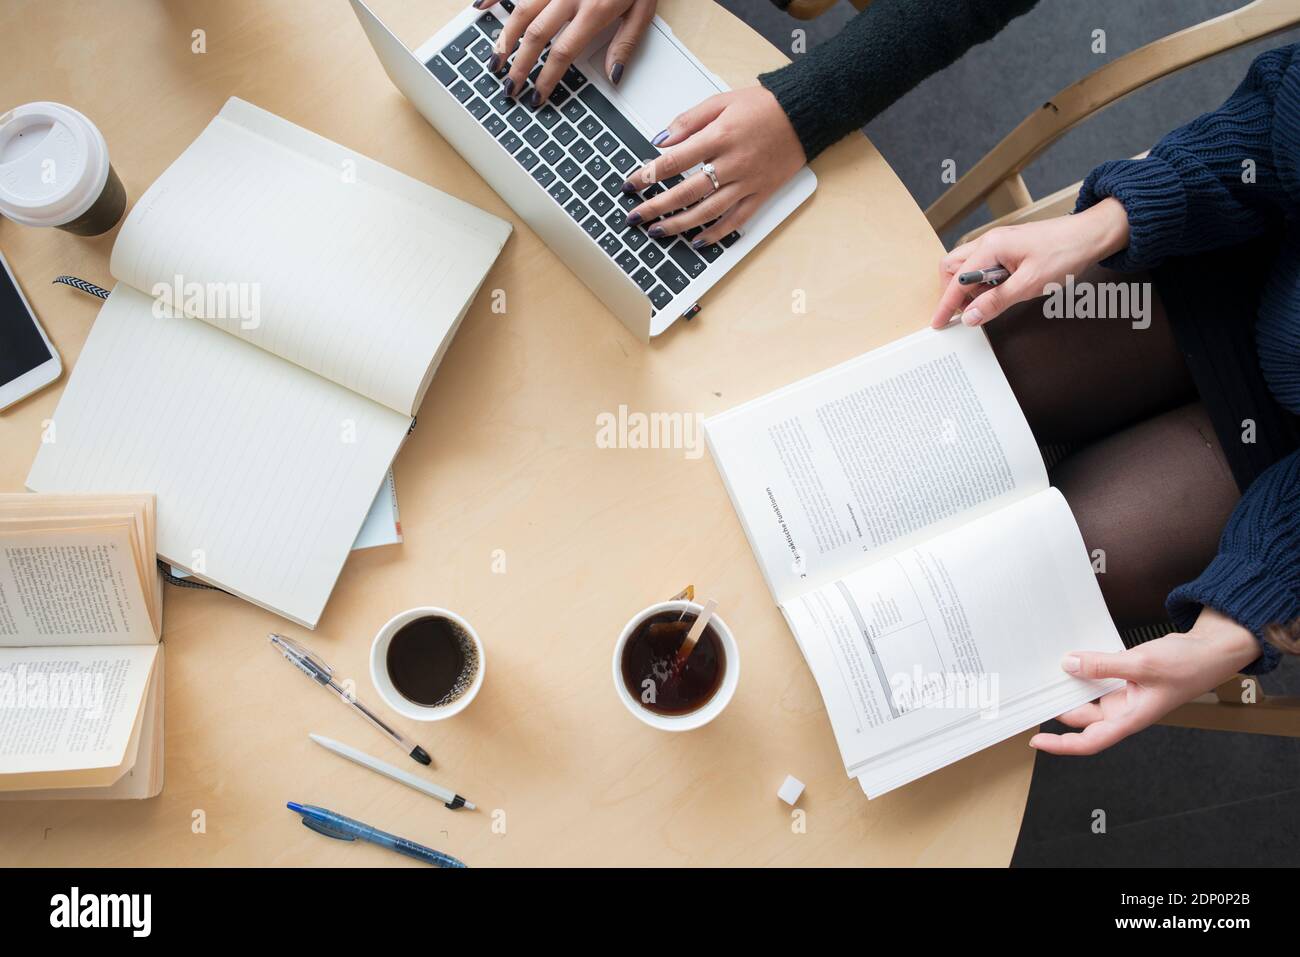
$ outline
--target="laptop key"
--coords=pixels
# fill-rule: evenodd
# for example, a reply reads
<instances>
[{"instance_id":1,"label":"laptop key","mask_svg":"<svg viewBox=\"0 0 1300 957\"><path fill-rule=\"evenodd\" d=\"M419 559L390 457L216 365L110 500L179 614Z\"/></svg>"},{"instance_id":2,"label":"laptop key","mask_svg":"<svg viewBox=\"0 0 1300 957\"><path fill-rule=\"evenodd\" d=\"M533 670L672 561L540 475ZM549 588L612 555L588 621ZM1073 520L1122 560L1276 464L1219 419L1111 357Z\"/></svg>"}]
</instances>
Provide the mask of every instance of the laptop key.
<instances>
[{"instance_id":1,"label":"laptop key","mask_svg":"<svg viewBox=\"0 0 1300 957\"><path fill-rule=\"evenodd\" d=\"M508 123L518 132L522 132L531 122L531 117L527 111L521 107L518 107L506 117Z\"/></svg>"},{"instance_id":2,"label":"laptop key","mask_svg":"<svg viewBox=\"0 0 1300 957\"><path fill-rule=\"evenodd\" d=\"M644 161L656 158L660 153L605 96L593 84L587 84L576 96L597 116L632 153Z\"/></svg>"},{"instance_id":3,"label":"laptop key","mask_svg":"<svg viewBox=\"0 0 1300 957\"><path fill-rule=\"evenodd\" d=\"M565 207L566 211L576 222L581 223L587 216L589 212L587 208L580 200L575 198Z\"/></svg>"},{"instance_id":4,"label":"laptop key","mask_svg":"<svg viewBox=\"0 0 1300 957\"><path fill-rule=\"evenodd\" d=\"M567 123L562 123L553 131L552 136L560 143L567 146L577 135L576 130Z\"/></svg>"},{"instance_id":5,"label":"laptop key","mask_svg":"<svg viewBox=\"0 0 1300 957\"><path fill-rule=\"evenodd\" d=\"M499 90L499 84L493 76L489 73L485 73L475 82L474 87L484 98L489 100L496 96Z\"/></svg>"},{"instance_id":6,"label":"laptop key","mask_svg":"<svg viewBox=\"0 0 1300 957\"><path fill-rule=\"evenodd\" d=\"M584 199L590 197L597 187L595 182L585 175L583 175L572 184L573 188L578 195Z\"/></svg>"},{"instance_id":7,"label":"laptop key","mask_svg":"<svg viewBox=\"0 0 1300 957\"><path fill-rule=\"evenodd\" d=\"M540 153L542 159L550 165L554 165L562 160L565 155L561 147L556 142L548 142L541 148Z\"/></svg>"},{"instance_id":8,"label":"laptop key","mask_svg":"<svg viewBox=\"0 0 1300 957\"><path fill-rule=\"evenodd\" d=\"M665 308L671 301L673 295L662 285L657 285L654 289L649 292L649 298L656 309L661 310Z\"/></svg>"},{"instance_id":9,"label":"laptop key","mask_svg":"<svg viewBox=\"0 0 1300 957\"><path fill-rule=\"evenodd\" d=\"M593 239L598 241L605 232L605 226L599 216L593 215L583 223L583 228Z\"/></svg>"},{"instance_id":10,"label":"laptop key","mask_svg":"<svg viewBox=\"0 0 1300 957\"><path fill-rule=\"evenodd\" d=\"M536 115L537 120L542 126L548 130L552 128L560 119L560 115L558 111L548 103L539 110Z\"/></svg>"},{"instance_id":11,"label":"laptop key","mask_svg":"<svg viewBox=\"0 0 1300 957\"><path fill-rule=\"evenodd\" d=\"M478 18L477 23L478 28L493 42L497 39L503 26L499 19L491 13L486 13Z\"/></svg>"},{"instance_id":12,"label":"laptop key","mask_svg":"<svg viewBox=\"0 0 1300 957\"><path fill-rule=\"evenodd\" d=\"M611 196L616 198L622 195L622 185L624 181L623 177L616 172L608 175L602 183L602 188Z\"/></svg>"},{"instance_id":13,"label":"laptop key","mask_svg":"<svg viewBox=\"0 0 1300 957\"><path fill-rule=\"evenodd\" d=\"M467 107L468 111L477 119L482 119L490 110L488 104L480 98L475 98Z\"/></svg>"},{"instance_id":14,"label":"laptop key","mask_svg":"<svg viewBox=\"0 0 1300 957\"><path fill-rule=\"evenodd\" d=\"M557 84L549 98L549 104L559 109L571 96L570 92L561 85Z\"/></svg>"},{"instance_id":15,"label":"laptop key","mask_svg":"<svg viewBox=\"0 0 1300 957\"><path fill-rule=\"evenodd\" d=\"M721 245L726 248L729 248L735 244L741 237L738 232L733 231L733 232L723 237L720 241Z\"/></svg>"},{"instance_id":16,"label":"laptop key","mask_svg":"<svg viewBox=\"0 0 1300 957\"><path fill-rule=\"evenodd\" d=\"M636 195L622 192L620 182L620 191L616 198L618 205L628 212L634 209L642 203L642 199Z\"/></svg>"},{"instance_id":17,"label":"laptop key","mask_svg":"<svg viewBox=\"0 0 1300 957\"><path fill-rule=\"evenodd\" d=\"M639 254L642 261L649 267L654 268L664 261L665 257L664 253L654 244L648 243L641 249Z\"/></svg>"},{"instance_id":18,"label":"laptop key","mask_svg":"<svg viewBox=\"0 0 1300 957\"><path fill-rule=\"evenodd\" d=\"M568 120L577 123L588 111L579 100L573 99L564 104L560 111Z\"/></svg>"},{"instance_id":19,"label":"laptop key","mask_svg":"<svg viewBox=\"0 0 1300 957\"><path fill-rule=\"evenodd\" d=\"M459 35L441 51L443 57L449 62L455 64L464 58L470 45L477 41L479 32L471 26Z\"/></svg>"},{"instance_id":20,"label":"laptop key","mask_svg":"<svg viewBox=\"0 0 1300 957\"><path fill-rule=\"evenodd\" d=\"M669 257L691 278L696 278L703 272L707 265L684 241L679 241L669 248Z\"/></svg>"},{"instance_id":21,"label":"laptop key","mask_svg":"<svg viewBox=\"0 0 1300 957\"><path fill-rule=\"evenodd\" d=\"M719 243L711 243L697 250L700 256L710 263L716 261L722 254L725 250Z\"/></svg>"},{"instance_id":22,"label":"laptop key","mask_svg":"<svg viewBox=\"0 0 1300 957\"><path fill-rule=\"evenodd\" d=\"M527 143L535 148L538 148L547 141L547 135L545 129L538 124L533 124L524 134L524 138Z\"/></svg>"},{"instance_id":23,"label":"laptop key","mask_svg":"<svg viewBox=\"0 0 1300 957\"><path fill-rule=\"evenodd\" d=\"M593 147L585 141L578 139L569 147L571 155L580 163L585 162L593 153Z\"/></svg>"},{"instance_id":24,"label":"laptop key","mask_svg":"<svg viewBox=\"0 0 1300 957\"><path fill-rule=\"evenodd\" d=\"M487 117L483 122L484 128L495 138L507 127L503 120L498 116L494 114Z\"/></svg>"},{"instance_id":25,"label":"laptop key","mask_svg":"<svg viewBox=\"0 0 1300 957\"><path fill-rule=\"evenodd\" d=\"M639 250L646 242L647 238L645 233L639 227L630 227L622 236L624 243L634 251Z\"/></svg>"},{"instance_id":26,"label":"laptop key","mask_svg":"<svg viewBox=\"0 0 1300 957\"><path fill-rule=\"evenodd\" d=\"M548 194L558 203L562 205L566 204L572 196L572 191L562 182L555 182L548 191Z\"/></svg>"},{"instance_id":27,"label":"laptop key","mask_svg":"<svg viewBox=\"0 0 1300 957\"><path fill-rule=\"evenodd\" d=\"M647 269L643 267L632 275L633 281L644 291L648 292L655 284L655 276Z\"/></svg>"},{"instance_id":28,"label":"laptop key","mask_svg":"<svg viewBox=\"0 0 1300 957\"><path fill-rule=\"evenodd\" d=\"M471 47L470 51L477 60L481 62L486 63L492 54L494 49L492 43L485 39L481 39Z\"/></svg>"},{"instance_id":29,"label":"laptop key","mask_svg":"<svg viewBox=\"0 0 1300 957\"><path fill-rule=\"evenodd\" d=\"M637 165L637 159L624 149L619 149L611 158L611 162L619 172L625 174L635 166Z\"/></svg>"},{"instance_id":30,"label":"laptop key","mask_svg":"<svg viewBox=\"0 0 1300 957\"><path fill-rule=\"evenodd\" d=\"M543 164L534 169L532 174L534 179L543 187L549 187L551 183L555 180L555 172Z\"/></svg>"},{"instance_id":31,"label":"laptop key","mask_svg":"<svg viewBox=\"0 0 1300 957\"><path fill-rule=\"evenodd\" d=\"M530 149L525 147L515 155L516 160L527 170L531 170L538 162L538 156Z\"/></svg>"},{"instance_id":32,"label":"laptop key","mask_svg":"<svg viewBox=\"0 0 1300 957\"><path fill-rule=\"evenodd\" d=\"M579 71L575 67L570 65L564 74L563 79L570 89L576 92L587 83L586 77Z\"/></svg>"},{"instance_id":33,"label":"laptop key","mask_svg":"<svg viewBox=\"0 0 1300 957\"><path fill-rule=\"evenodd\" d=\"M502 92L491 99L490 104L499 114L504 114L511 110L515 105L513 100L509 96Z\"/></svg>"},{"instance_id":34,"label":"laptop key","mask_svg":"<svg viewBox=\"0 0 1300 957\"><path fill-rule=\"evenodd\" d=\"M581 171L579 166L570 159L566 158L556 167L556 172L565 183L570 183L578 176Z\"/></svg>"},{"instance_id":35,"label":"laptop key","mask_svg":"<svg viewBox=\"0 0 1300 957\"><path fill-rule=\"evenodd\" d=\"M457 78L456 72L439 56L434 55L426 65L430 72L434 74L445 86L454 82Z\"/></svg>"},{"instance_id":36,"label":"laptop key","mask_svg":"<svg viewBox=\"0 0 1300 957\"><path fill-rule=\"evenodd\" d=\"M681 293L689 284L689 279L671 262L664 262L656 271L656 275L675 293Z\"/></svg>"},{"instance_id":37,"label":"laptop key","mask_svg":"<svg viewBox=\"0 0 1300 957\"><path fill-rule=\"evenodd\" d=\"M614 203L608 196L601 192L597 192L587 200L595 212L603 216L609 213L614 207ZM620 210L619 215L623 215Z\"/></svg>"},{"instance_id":38,"label":"laptop key","mask_svg":"<svg viewBox=\"0 0 1300 957\"><path fill-rule=\"evenodd\" d=\"M617 231L622 231L625 227L625 216L621 210L616 209L607 215L605 221L607 226L611 229Z\"/></svg>"},{"instance_id":39,"label":"laptop key","mask_svg":"<svg viewBox=\"0 0 1300 957\"><path fill-rule=\"evenodd\" d=\"M462 104L467 101L475 94L470 86L462 80L458 80L451 88L452 93Z\"/></svg>"},{"instance_id":40,"label":"laptop key","mask_svg":"<svg viewBox=\"0 0 1300 957\"><path fill-rule=\"evenodd\" d=\"M514 131L507 131L505 135L498 141L507 151L512 154L522 146L522 141Z\"/></svg>"},{"instance_id":41,"label":"laptop key","mask_svg":"<svg viewBox=\"0 0 1300 957\"><path fill-rule=\"evenodd\" d=\"M485 71L483 67L475 58L467 57L459 65L458 70L465 79L472 81Z\"/></svg>"},{"instance_id":42,"label":"laptop key","mask_svg":"<svg viewBox=\"0 0 1300 957\"><path fill-rule=\"evenodd\" d=\"M606 176L610 170L610 166L601 157L597 156L587 163L585 168L593 177L598 179Z\"/></svg>"},{"instance_id":43,"label":"laptop key","mask_svg":"<svg viewBox=\"0 0 1300 957\"><path fill-rule=\"evenodd\" d=\"M621 253L623 248L615 233L611 232L607 232L600 239L598 243L610 258L617 258Z\"/></svg>"},{"instance_id":44,"label":"laptop key","mask_svg":"<svg viewBox=\"0 0 1300 957\"><path fill-rule=\"evenodd\" d=\"M607 130L594 141L596 147L603 155L608 156L612 154L619 146L618 142Z\"/></svg>"},{"instance_id":45,"label":"laptop key","mask_svg":"<svg viewBox=\"0 0 1300 957\"><path fill-rule=\"evenodd\" d=\"M624 251L615 257L615 261L626 273L631 274L639 265L638 259L629 252Z\"/></svg>"},{"instance_id":46,"label":"laptop key","mask_svg":"<svg viewBox=\"0 0 1300 957\"><path fill-rule=\"evenodd\" d=\"M577 125L578 130L589 139L593 140L603 132L603 128L599 121L594 117L588 116L580 121Z\"/></svg>"}]
</instances>

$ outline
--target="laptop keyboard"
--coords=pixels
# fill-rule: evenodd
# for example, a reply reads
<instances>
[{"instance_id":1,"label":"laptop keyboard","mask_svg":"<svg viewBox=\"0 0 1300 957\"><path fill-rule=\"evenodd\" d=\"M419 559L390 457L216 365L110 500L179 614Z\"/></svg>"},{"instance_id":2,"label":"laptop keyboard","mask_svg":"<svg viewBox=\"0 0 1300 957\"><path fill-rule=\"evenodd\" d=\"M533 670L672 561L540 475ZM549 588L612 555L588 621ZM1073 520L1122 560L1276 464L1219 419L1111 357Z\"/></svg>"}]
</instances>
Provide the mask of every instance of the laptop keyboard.
<instances>
[{"instance_id":1,"label":"laptop keyboard","mask_svg":"<svg viewBox=\"0 0 1300 957\"><path fill-rule=\"evenodd\" d=\"M570 66L547 102L535 110L523 105L549 52L549 44L523 90L514 97L504 94L500 79L485 68L503 23L492 13L486 13L426 63L429 70L535 181L646 294L655 314L712 265L740 238L735 232L696 251L689 244L705 227L694 227L677 236L650 238L645 225L625 226L625 215L637 205L683 181L678 175L632 195L621 190L629 173L660 154L576 66ZM514 9L511 0L501 0L507 10Z\"/></svg>"}]
</instances>

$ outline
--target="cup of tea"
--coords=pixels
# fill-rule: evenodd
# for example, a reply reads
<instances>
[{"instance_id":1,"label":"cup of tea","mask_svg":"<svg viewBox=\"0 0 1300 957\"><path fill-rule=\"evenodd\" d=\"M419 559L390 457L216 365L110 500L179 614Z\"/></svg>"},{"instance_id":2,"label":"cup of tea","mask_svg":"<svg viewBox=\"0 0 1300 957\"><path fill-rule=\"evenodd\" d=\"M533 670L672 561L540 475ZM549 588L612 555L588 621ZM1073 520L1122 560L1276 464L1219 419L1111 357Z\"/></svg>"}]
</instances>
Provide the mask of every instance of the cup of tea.
<instances>
[{"instance_id":1,"label":"cup of tea","mask_svg":"<svg viewBox=\"0 0 1300 957\"><path fill-rule=\"evenodd\" d=\"M686 661L679 661L678 651L703 608L693 601L675 600L654 604L638 613L625 625L614 648L612 667L616 693L631 713L650 726L667 731L686 731L701 727L721 713L733 697L738 684L740 667L739 651L733 635L721 617L714 613Z\"/></svg>"},{"instance_id":2,"label":"cup of tea","mask_svg":"<svg viewBox=\"0 0 1300 957\"><path fill-rule=\"evenodd\" d=\"M484 650L480 638L465 619L447 609L435 607L418 607L397 614L382 627L373 642L370 660L371 680L379 694L394 711L413 720L432 721L445 719L463 711L476 696L483 683L485 668Z\"/></svg>"}]
</instances>

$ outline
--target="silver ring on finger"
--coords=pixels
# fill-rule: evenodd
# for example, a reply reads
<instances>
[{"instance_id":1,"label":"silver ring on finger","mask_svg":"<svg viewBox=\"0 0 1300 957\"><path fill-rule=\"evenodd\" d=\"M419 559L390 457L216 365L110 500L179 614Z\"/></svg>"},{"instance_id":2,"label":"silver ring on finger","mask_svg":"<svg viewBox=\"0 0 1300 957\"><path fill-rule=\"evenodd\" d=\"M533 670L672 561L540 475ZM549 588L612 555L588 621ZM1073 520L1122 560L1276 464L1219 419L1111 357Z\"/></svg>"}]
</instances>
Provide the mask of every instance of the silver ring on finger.
<instances>
[{"instance_id":1,"label":"silver ring on finger","mask_svg":"<svg viewBox=\"0 0 1300 957\"><path fill-rule=\"evenodd\" d=\"M711 163L705 162L702 167L702 171L708 178L712 185L712 191L715 192L719 190L721 186L720 182L718 178L715 166Z\"/></svg>"}]
</instances>

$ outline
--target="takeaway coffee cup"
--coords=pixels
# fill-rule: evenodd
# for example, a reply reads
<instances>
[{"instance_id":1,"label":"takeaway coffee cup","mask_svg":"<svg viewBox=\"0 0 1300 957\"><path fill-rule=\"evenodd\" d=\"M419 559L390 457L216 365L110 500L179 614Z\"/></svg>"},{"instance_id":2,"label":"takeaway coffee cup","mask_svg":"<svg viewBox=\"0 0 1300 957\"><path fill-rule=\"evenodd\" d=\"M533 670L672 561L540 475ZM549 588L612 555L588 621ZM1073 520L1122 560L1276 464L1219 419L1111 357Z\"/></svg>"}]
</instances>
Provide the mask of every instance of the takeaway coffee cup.
<instances>
[{"instance_id":1,"label":"takeaway coffee cup","mask_svg":"<svg viewBox=\"0 0 1300 957\"><path fill-rule=\"evenodd\" d=\"M66 105L50 102L37 102L20 106L0 116L0 213L16 222L32 226L51 226L82 236L96 236L113 228L121 219L126 207L126 191L110 163L106 141L94 124L82 114Z\"/></svg>"}]
</instances>

